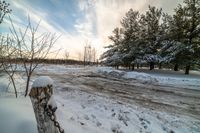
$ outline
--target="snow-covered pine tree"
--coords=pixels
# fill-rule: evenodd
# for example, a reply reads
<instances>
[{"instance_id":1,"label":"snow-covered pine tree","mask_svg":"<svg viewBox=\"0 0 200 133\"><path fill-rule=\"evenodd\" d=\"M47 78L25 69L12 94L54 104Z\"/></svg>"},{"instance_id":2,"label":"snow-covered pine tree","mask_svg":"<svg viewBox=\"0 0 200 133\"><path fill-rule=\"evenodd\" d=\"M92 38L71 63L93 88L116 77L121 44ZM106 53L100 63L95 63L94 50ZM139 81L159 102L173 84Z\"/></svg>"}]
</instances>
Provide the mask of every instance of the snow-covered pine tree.
<instances>
[{"instance_id":1,"label":"snow-covered pine tree","mask_svg":"<svg viewBox=\"0 0 200 133\"><path fill-rule=\"evenodd\" d=\"M184 2L184 6L178 5L178 6L175 10L175 14L173 15L173 19L170 23L170 28L169 26L170 32L170 36L169 40L173 41L169 44L171 45L168 50L169 54L170 52L174 57L173 61L175 65L174 70L178 70L178 64L184 65L186 66L185 73L185 74L189 74L189 70L191 66L198 62L200 55L199 53L200 49L200 4L200 0L185 0Z\"/></svg>"},{"instance_id":2,"label":"snow-covered pine tree","mask_svg":"<svg viewBox=\"0 0 200 133\"><path fill-rule=\"evenodd\" d=\"M139 22L139 18L140 16L138 11L133 11L131 8L125 15L121 21L121 23L123 31L122 47L121 48L122 59L125 66L130 68L131 64L133 69L135 63L134 60L138 58L139 58L139 53L140 55L139 49L140 51L139 29L140 31Z\"/></svg>"},{"instance_id":3,"label":"snow-covered pine tree","mask_svg":"<svg viewBox=\"0 0 200 133\"><path fill-rule=\"evenodd\" d=\"M160 26L162 13L162 9L158 9L155 7L149 6L149 10L145 13L147 14L141 16L140 24L143 28L143 33L145 32L147 33L143 34L143 40L145 47L144 51L145 55L144 55L143 59L150 64L150 70L154 69L154 64L158 62L160 57L159 58L158 52L161 46L160 37Z\"/></svg>"},{"instance_id":4,"label":"snow-covered pine tree","mask_svg":"<svg viewBox=\"0 0 200 133\"><path fill-rule=\"evenodd\" d=\"M110 45L104 48L107 48L108 50L102 54L100 58L105 65L117 67L118 69L118 66L122 64L120 53L121 41L122 36L121 33L121 29L119 28L115 28L113 31L113 35L111 36L109 36L109 38L113 43Z\"/></svg>"},{"instance_id":5,"label":"snow-covered pine tree","mask_svg":"<svg viewBox=\"0 0 200 133\"><path fill-rule=\"evenodd\" d=\"M177 9L175 9L175 13L172 17L170 16L166 16L162 18L165 18L166 23L168 26L167 31L165 35L166 38L165 39L162 43L162 49L161 47L162 57L164 54L164 58L168 59L170 59L166 61L166 62L174 64L174 70L177 71L178 71L179 65L183 64L182 63L182 60L181 53L184 47L184 45L182 41L182 38L184 38L183 34L184 26L183 24L184 20L184 13L182 9L181 5L177 6L181 8Z\"/></svg>"},{"instance_id":6,"label":"snow-covered pine tree","mask_svg":"<svg viewBox=\"0 0 200 133\"><path fill-rule=\"evenodd\" d=\"M185 4L183 8L185 17L184 26L185 24L185 29L184 31L185 35L184 44L186 44L185 50L184 51L185 55L184 56L186 69L185 70L185 74L189 74L189 72L191 65L195 65L193 64L198 61L200 56L199 52L200 46L200 10L200 0L184 0L184 4Z\"/></svg>"},{"instance_id":7,"label":"snow-covered pine tree","mask_svg":"<svg viewBox=\"0 0 200 133\"><path fill-rule=\"evenodd\" d=\"M170 40L169 41L169 37L170 33L169 35L170 29L169 31L170 24L168 24L172 21L172 17L168 14L166 13L162 13L162 19L161 23L159 27L159 36L158 36L160 48L157 51L157 60L159 64L159 69L162 69L162 65L168 63L173 59L171 55L169 57L169 51L166 50L172 45L170 44L172 44Z\"/></svg>"}]
</instances>

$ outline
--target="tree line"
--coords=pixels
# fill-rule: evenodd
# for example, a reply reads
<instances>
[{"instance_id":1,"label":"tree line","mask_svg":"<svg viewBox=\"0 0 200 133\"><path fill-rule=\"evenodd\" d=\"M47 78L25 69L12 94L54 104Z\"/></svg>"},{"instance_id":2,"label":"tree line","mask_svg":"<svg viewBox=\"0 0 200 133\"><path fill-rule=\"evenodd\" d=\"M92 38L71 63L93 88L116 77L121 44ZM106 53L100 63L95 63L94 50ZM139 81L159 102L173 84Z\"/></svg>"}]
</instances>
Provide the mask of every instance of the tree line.
<instances>
[{"instance_id":1,"label":"tree line","mask_svg":"<svg viewBox=\"0 0 200 133\"><path fill-rule=\"evenodd\" d=\"M118 27L113 30L113 35L109 36L109 38L113 43L106 47L107 50L100 57L102 61L105 65L118 67L123 66L128 67L133 70L136 65L138 67L142 65L149 65L151 71L156 65L162 68L162 66L173 65L175 71L178 71L180 67L185 69L185 74L189 74L189 70L193 67L200 67L200 0L184 0L183 5L179 4L174 10L173 16L162 11L162 8L158 8L149 5L148 10L143 14L137 11L130 9L121 20L121 27Z\"/></svg>"}]
</instances>

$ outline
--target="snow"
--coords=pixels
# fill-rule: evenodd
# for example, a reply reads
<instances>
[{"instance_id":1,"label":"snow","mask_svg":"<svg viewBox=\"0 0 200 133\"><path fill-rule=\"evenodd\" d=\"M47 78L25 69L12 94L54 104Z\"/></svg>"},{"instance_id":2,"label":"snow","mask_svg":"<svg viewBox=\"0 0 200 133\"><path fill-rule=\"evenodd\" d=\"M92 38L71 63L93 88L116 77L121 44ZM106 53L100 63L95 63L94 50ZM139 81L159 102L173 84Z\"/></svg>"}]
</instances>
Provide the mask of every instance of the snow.
<instances>
[{"instance_id":1,"label":"snow","mask_svg":"<svg viewBox=\"0 0 200 133\"><path fill-rule=\"evenodd\" d=\"M200 86L200 78L197 76L185 77L175 74L174 76L170 75L153 73L131 71L116 70L110 67L84 67L76 66L54 65L45 65L45 67L37 68L36 72L32 78L31 83L33 87L42 87L53 83L54 79L54 93L48 103L50 106L59 108L56 110L57 120L65 131L71 133L110 133L115 132L126 133L139 132L144 133L148 132L159 133L167 133L171 132L180 133L185 133L189 132L198 133L200 130L200 121L196 118L185 115L167 112L164 108L162 111L150 108L146 108L138 104L122 101L121 98L112 98L112 94L104 94L98 89L99 85L112 87L116 83L120 82L120 80L126 84L124 81L130 81L129 85L138 83L139 85L150 86L153 84L167 85L176 86L182 88L199 90ZM0 75L0 89L1 93L0 104L0 133L37 133L36 122L30 99L21 97L14 99L12 95L3 95L8 92L6 88L8 83L6 75ZM16 88L22 88L24 78L17 74L20 85ZM93 81L87 77L93 74L103 76L101 83L99 77L92 77ZM86 86L89 82L94 82L94 86ZM43 76L37 78L37 75L48 75L51 77ZM166 105L170 103L169 99L165 99ZM109 81L109 77L113 77L114 80ZM155 94L150 94L154 97L158 97ZM175 106L180 103L174 103ZM12 90L9 86L8 90ZM162 101L167 97L163 97ZM147 94L146 93L141 95L143 96ZM127 94L120 94L125 96ZM184 105L188 108L190 106Z\"/></svg>"},{"instance_id":2,"label":"snow","mask_svg":"<svg viewBox=\"0 0 200 133\"><path fill-rule=\"evenodd\" d=\"M179 117L162 112L158 112L150 110L124 103L118 103L118 101L112 100L106 97L102 97L84 92L80 92L73 89L65 93L61 92L55 97L59 104L57 115L65 130L65 132L74 133L106 133L117 132L126 133L139 132L144 133L148 132L159 133L168 133L169 131L173 131L177 133L190 132L190 130L193 126L192 124L188 125L189 118L183 116ZM178 124L181 120L182 124ZM182 126L187 124L187 127ZM191 128L186 128L189 126Z\"/></svg>"},{"instance_id":3,"label":"snow","mask_svg":"<svg viewBox=\"0 0 200 133\"><path fill-rule=\"evenodd\" d=\"M123 71L118 70L114 69L111 67L98 67L94 69L96 70L95 71L98 73L108 73L108 74L112 72L121 73L123 73Z\"/></svg>"},{"instance_id":4,"label":"snow","mask_svg":"<svg viewBox=\"0 0 200 133\"><path fill-rule=\"evenodd\" d=\"M133 79L137 80L144 81L152 83L153 82L154 83L158 82L157 78L153 77L150 75L145 73L139 72L127 72L124 76L123 74L123 78L129 79Z\"/></svg>"},{"instance_id":5,"label":"snow","mask_svg":"<svg viewBox=\"0 0 200 133\"><path fill-rule=\"evenodd\" d=\"M31 103L29 98L21 98L17 99L13 98L0 98L0 132L3 133L37 133L37 126L34 114Z\"/></svg>"},{"instance_id":6,"label":"snow","mask_svg":"<svg viewBox=\"0 0 200 133\"><path fill-rule=\"evenodd\" d=\"M1 73L0 76L0 97L2 97L10 95L14 95L14 89L12 84L10 80L9 79L8 75L4 74L6 73ZM20 95L24 93L25 83L25 82L21 75L17 74L15 74L14 77L14 79L16 79L15 83L16 85L17 91L18 89L18 94Z\"/></svg>"},{"instance_id":7,"label":"snow","mask_svg":"<svg viewBox=\"0 0 200 133\"><path fill-rule=\"evenodd\" d=\"M37 73L45 74L46 73L52 73L61 74L70 73L74 73L81 72L85 70L85 68L79 65L67 65L69 66L63 65L50 65L42 64L44 65L39 65L37 69L36 68Z\"/></svg>"},{"instance_id":8,"label":"snow","mask_svg":"<svg viewBox=\"0 0 200 133\"><path fill-rule=\"evenodd\" d=\"M169 72L168 71L168 70L164 70L162 71L167 71L167 72L168 73L164 73L153 71L150 73L141 72L133 71L129 71L117 70L111 67L99 67L94 70L98 73L101 73L117 77L119 78L132 79L136 80L140 82L146 83L150 83L162 85L172 86L179 87L183 88L200 90L200 72L195 72L191 71L191 73L197 73L196 76L190 76L174 72L173 74Z\"/></svg>"},{"instance_id":9,"label":"snow","mask_svg":"<svg viewBox=\"0 0 200 133\"><path fill-rule=\"evenodd\" d=\"M56 100L55 102L54 96L51 96L47 104L49 107L50 105L52 109L56 109L57 107Z\"/></svg>"},{"instance_id":10,"label":"snow","mask_svg":"<svg viewBox=\"0 0 200 133\"><path fill-rule=\"evenodd\" d=\"M48 85L53 85L53 81L50 77L46 76L42 76L38 77L34 82L33 81L32 88L42 87L46 87Z\"/></svg>"}]
</instances>

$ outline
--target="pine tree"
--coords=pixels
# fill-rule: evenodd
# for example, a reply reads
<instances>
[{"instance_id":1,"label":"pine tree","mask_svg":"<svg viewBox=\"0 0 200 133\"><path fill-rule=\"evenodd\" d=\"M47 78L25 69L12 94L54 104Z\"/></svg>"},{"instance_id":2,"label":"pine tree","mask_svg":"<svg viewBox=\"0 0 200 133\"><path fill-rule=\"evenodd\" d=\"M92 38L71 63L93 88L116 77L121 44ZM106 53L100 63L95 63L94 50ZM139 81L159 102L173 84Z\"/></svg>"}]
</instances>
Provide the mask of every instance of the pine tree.
<instances>
[{"instance_id":1,"label":"pine tree","mask_svg":"<svg viewBox=\"0 0 200 133\"><path fill-rule=\"evenodd\" d=\"M185 32L185 38L184 42L186 43L186 50L184 51L186 55L185 56L186 61L187 59L185 66L186 64L186 67L185 74L189 74L189 70L191 65L195 63L199 58L199 54L198 52L200 48L199 40L200 32L200 0L186 0L184 1L185 5L183 9L185 10L185 15L186 19L185 23L186 27Z\"/></svg>"},{"instance_id":2,"label":"pine tree","mask_svg":"<svg viewBox=\"0 0 200 133\"><path fill-rule=\"evenodd\" d=\"M109 38L113 43L105 48L109 49L101 55L100 59L103 60L103 63L109 66L114 66L118 68L118 66L122 64L120 49L122 48L120 48L121 46L121 40L122 36L121 33L121 29L119 28L115 28L113 31L113 35L111 36L109 36Z\"/></svg>"},{"instance_id":3,"label":"pine tree","mask_svg":"<svg viewBox=\"0 0 200 133\"><path fill-rule=\"evenodd\" d=\"M142 32L144 33L143 36L143 41L145 44L146 48L144 49L145 53L144 57L143 57L146 62L150 64L150 70L154 69L154 64L159 61L160 55L159 57L158 52L161 46L160 37L160 24L162 13L162 9L156 9L156 7L149 6L149 10L145 13L147 14L141 16L140 25L141 25L143 29Z\"/></svg>"},{"instance_id":4,"label":"pine tree","mask_svg":"<svg viewBox=\"0 0 200 133\"><path fill-rule=\"evenodd\" d=\"M199 47L200 27L200 0L185 0L184 2L184 6L179 5L175 10L175 14L173 16L173 20L171 23L171 28L170 26L171 34L171 38L175 43L171 46L173 51L171 52L176 52L174 61L175 63L176 61L175 66L178 64L186 65L185 74L189 74L189 72L191 65L193 65L198 62L200 56L199 53L200 45Z\"/></svg>"},{"instance_id":5,"label":"pine tree","mask_svg":"<svg viewBox=\"0 0 200 133\"><path fill-rule=\"evenodd\" d=\"M133 68L134 64L134 62L138 57L139 56L138 53L140 47L139 46L139 35L138 37L139 29L139 22L138 24L139 18L139 12L135 11L134 11L131 9L130 9L123 18L121 22L122 27L123 31L122 47L121 52L123 56L122 59L124 63L125 66L129 66L130 69L131 64Z\"/></svg>"}]
</instances>

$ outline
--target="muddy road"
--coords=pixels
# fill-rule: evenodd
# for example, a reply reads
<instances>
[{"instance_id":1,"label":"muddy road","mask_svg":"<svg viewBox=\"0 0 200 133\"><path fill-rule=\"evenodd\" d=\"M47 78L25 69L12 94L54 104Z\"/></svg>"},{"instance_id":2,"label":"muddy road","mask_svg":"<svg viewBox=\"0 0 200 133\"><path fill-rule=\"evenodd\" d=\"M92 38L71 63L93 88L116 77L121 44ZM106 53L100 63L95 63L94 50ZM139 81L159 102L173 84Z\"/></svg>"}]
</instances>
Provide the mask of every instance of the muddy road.
<instances>
[{"instance_id":1,"label":"muddy road","mask_svg":"<svg viewBox=\"0 0 200 133\"><path fill-rule=\"evenodd\" d=\"M111 99L117 100L117 102L122 104L126 103L139 106L153 110L156 110L169 113L173 115L179 114L192 117L196 119L200 119L200 90L195 90L184 88L180 88L176 87L159 85L154 83L142 82L135 80L126 79L113 77L113 76L102 74L104 73L95 73L87 71L83 73L66 73L62 74L48 73L41 73L43 74L38 73L35 75L44 75L49 76L54 79L56 87L65 91L70 90L69 86L74 86L81 91L104 97L113 98ZM65 87L64 84L68 84L68 87Z\"/></svg>"}]
</instances>

